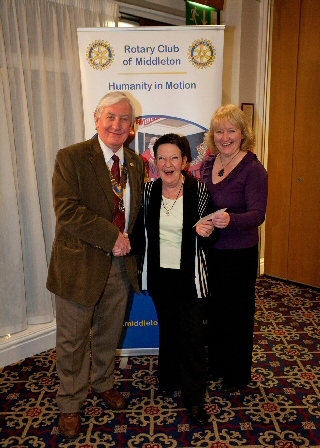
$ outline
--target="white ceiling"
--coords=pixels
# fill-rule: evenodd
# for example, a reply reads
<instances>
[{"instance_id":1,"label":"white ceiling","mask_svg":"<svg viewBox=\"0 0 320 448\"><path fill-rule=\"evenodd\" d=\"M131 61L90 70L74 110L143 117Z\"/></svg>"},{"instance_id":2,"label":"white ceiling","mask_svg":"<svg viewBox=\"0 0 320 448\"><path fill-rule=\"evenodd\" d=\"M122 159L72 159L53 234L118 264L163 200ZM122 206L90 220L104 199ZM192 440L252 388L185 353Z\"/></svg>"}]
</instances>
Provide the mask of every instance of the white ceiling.
<instances>
[{"instance_id":1,"label":"white ceiling","mask_svg":"<svg viewBox=\"0 0 320 448\"><path fill-rule=\"evenodd\" d=\"M122 1L115 0L120 6L120 13L148 19L167 23L173 25L185 25L185 0L175 0L174 2L171 0L120 0Z\"/></svg>"}]
</instances>

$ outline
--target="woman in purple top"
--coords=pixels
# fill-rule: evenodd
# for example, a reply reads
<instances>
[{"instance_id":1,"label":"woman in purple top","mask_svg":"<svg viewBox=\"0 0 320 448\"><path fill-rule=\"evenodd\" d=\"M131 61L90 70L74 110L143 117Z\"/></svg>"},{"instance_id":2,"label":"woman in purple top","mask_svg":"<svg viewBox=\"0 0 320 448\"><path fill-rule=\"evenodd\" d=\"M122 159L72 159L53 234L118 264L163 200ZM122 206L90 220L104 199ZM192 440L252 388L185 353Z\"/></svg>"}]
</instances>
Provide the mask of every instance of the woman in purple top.
<instances>
[{"instance_id":1,"label":"woman in purple top","mask_svg":"<svg viewBox=\"0 0 320 448\"><path fill-rule=\"evenodd\" d=\"M211 297L208 309L208 354L210 378L216 381L222 376L224 390L229 392L245 388L251 380L251 374L255 303L255 285L258 268L258 244L259 240L258 227L264 222L267 202L267 172L252 151L255 141L251 127L241 109L233 105L227 105L219 108L212 117L209 131L206 136L206 142L213 153L204 160L201 169L201 179L209 189L215 210L226 209L213 218L214 225L219 231L219 238L214 245L211 263Z\"/></svg>"}]
</instances>

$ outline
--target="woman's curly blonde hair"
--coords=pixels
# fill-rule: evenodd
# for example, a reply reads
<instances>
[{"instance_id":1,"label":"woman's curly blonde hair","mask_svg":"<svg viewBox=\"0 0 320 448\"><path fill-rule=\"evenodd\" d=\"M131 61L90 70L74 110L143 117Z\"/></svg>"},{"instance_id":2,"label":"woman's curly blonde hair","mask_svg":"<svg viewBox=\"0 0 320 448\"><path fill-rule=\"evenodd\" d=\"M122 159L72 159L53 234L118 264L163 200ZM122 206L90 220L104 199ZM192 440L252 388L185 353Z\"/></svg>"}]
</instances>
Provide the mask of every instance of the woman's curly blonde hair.
<instances>
[{"instance_id":1,"label":"woman's curly blonde hair","mask_svg":"<svg viewBox=\"0 0 320 448\"><path fill-rule=\"evenodd\" d=\"M232 104L227 104L229 105L222 106L215 112L211 120L210 125L209 131L205 134L205 142L210 150L213 152L218 152L217 148L214 141L214 133L223 121L229 121L232 125L241 130L243 137L240 149L244 151L253 151L255 143L255 137L252 128L243 111L239 107Z\"/></svg>"}]
</instances>

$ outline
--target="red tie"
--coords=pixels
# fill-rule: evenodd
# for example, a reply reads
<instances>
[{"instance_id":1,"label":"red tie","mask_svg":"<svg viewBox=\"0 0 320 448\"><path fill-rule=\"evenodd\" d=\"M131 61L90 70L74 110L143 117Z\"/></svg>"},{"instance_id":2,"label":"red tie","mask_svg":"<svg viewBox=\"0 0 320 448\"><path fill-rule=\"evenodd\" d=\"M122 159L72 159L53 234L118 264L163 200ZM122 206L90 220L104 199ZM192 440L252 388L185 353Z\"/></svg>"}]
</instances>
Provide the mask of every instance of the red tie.
<instances>
[{"instance_id":1,"label":"red tie","mask_svg":"<svg viewBox=\"0 0 320 448\"><path fill-rule=\"evenodd\" d=\"M118 196L114 193L114 217L113 224L119 228L120 232L124 233L125 223L125 213L120 211L119 207L119 203L123 202L122 203L122 207L124 202L120 200ZM113 155L112 158L114 162L113 163L111 170L111 172L113 176L117 183L118 184L120 184L120 169L119 158L117 155Z\"/></svg>"}]
</instances>

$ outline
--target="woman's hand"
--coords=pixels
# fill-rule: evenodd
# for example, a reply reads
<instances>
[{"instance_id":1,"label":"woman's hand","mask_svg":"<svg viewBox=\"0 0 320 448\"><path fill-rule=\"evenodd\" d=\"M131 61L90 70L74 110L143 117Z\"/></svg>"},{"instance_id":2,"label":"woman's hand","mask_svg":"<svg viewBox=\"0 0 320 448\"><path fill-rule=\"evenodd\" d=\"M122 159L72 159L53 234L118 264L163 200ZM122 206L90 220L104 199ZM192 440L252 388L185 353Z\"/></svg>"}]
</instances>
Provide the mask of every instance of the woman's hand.
<instances>
[{"instance_id":1,"label":"woman's hand","mask_svg":"<svg viewBox=\"0 0 320 448\"><path fill-rule=\"evenodd\" d=\"M200 236L205 237L209 237L213 231L214 229L214 225L211 219L207 221L205 221L200 224L196 226L196 231Z\"/></svg>"},{"instance_id":2,"label":"woman's hand","mask_svg":"<svg viewBox=\"0 0 320 448\"><path fill-rule=\"evenodd\" d=\"M218 228L223 228L227 227L230 221L230 217L229 213L225 212L223 212L220 214L215 216L212 221L213 221L214 226Z\"/></svg>"}]
</instances>

